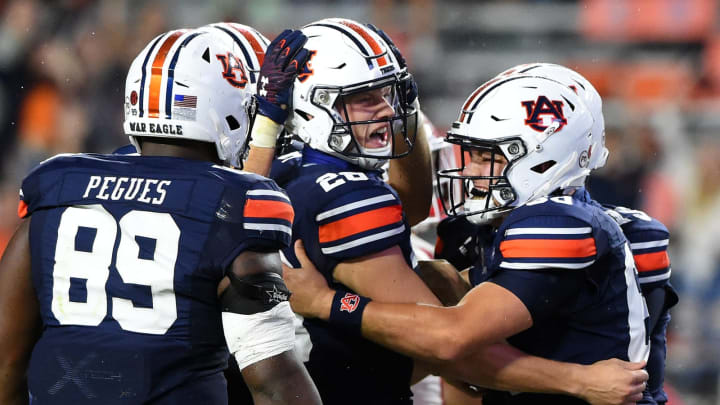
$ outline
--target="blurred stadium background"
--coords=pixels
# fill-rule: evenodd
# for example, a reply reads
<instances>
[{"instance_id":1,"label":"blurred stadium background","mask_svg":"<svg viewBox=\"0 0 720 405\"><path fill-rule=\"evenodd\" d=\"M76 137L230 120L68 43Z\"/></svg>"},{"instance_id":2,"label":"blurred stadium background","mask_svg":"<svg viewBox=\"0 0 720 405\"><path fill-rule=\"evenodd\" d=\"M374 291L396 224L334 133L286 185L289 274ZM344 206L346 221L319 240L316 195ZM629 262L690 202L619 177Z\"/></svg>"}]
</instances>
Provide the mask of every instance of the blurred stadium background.
<instances>
[{"instance_id":1,"label":"blurred stadium background","mask_svg":"<svg viewBox=\"0 0 720 405\"><path fill-rule=\"evenodd\" d=\"M520 63L541 61L564 64L584 74L603 95L608 147L612 150L607 166L593 175L589 186L597 200L642 209L666 223L671 230L672 283L680 290L681 302L672 312L667 375L675 395L670 404L720 404L720 66L720 3L716 0L527 0L523 1L351 0L209 0L205 1L59 0L0 0L0 253L16 226L17 189L25 173L40 161L59 152L108 152L128 142L122 131L124 80L131 60L153 36L173 28L193 27L216 21L232 21L254 26L271 39L285 27L297 27L319 18L341 16L373 23L388 32L402 49L419 83L422 107L441 132L455 119L459 106L472 89L504 69Z\"/></svg>"}]
</instances>

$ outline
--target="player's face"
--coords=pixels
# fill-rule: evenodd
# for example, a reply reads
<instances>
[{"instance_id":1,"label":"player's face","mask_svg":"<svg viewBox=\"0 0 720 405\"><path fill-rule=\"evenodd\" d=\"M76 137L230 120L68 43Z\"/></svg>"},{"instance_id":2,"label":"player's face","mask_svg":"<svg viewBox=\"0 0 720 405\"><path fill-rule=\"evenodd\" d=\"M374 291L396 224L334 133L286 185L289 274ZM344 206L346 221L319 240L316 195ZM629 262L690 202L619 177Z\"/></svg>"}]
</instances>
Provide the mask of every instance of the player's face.
<instances>
[{"instance_id":1,"label":"player's face","mask_svg":"<svg viewBox=\"0 0 720 405\"><path fill-rule=\"evenodd\" d=\"M345 106L347 111L347 117L344 110L340 108L340 113L346 121L365 121L383 119L389 118L395 113L391 103L392 91L390 86L384 87L350 95L344 97ZM353 134L359 145L367 149L381 148L387 146L390 141L391 131L390 126L390 122L381 122L368 124L352 125Z\"/></svg>"},{"instance_id":2,"label":"player's face","mask_svg":"<svg viewBox=\"0 0 720 405\"><path fill-rule=\"evenodd\" d=\"M469 152L469 160L466 156L466 164L462 174L468 176L500 176L507 164L505 157L500 152L493 153L488 150L483 150L471 149ZM489 185L497 183L500 180L491 180L475 179L473 182L474 187L486 193L489 191Z\"/></svg>"}]
</instances>

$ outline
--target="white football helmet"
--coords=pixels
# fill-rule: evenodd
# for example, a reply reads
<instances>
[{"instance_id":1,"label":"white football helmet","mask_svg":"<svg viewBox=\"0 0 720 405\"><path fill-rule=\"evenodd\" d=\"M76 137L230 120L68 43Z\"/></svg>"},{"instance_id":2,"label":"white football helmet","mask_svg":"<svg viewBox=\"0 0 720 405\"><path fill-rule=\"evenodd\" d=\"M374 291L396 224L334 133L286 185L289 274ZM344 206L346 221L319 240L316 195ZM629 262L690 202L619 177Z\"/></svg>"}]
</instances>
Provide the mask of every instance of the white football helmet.
<instances>
[{"instance_id":1,"label":"white football helmet","mask_svg":"<svg viewBox=\"0 0 720 405\"><path fill-rule=\"evenodd\" d=\"M338 157L367 169L379 169L387 159L405 156L412 149L417 121L417 109L407 101L407 90L413 79L406 69L402 69L387 43L372 30L360 23L346 19L332 18L318 21L304 26L301 31L309 38L304 47L312 53L304 73L300 73L293 84L292 107L286 126L288 131L298 136L312 148ZM393 116L363 121L346 121L343 116L348 116L344 98L379 89L384 89L384 98L393 109ZM356 126L387 122L391 134L373 134L387 139L385 147L365 148L355 137ZM395 145L400 141L405 145Z\"/></svg>"},{"instance_id":2,"label":"white football helmet","mask_svg":"<svg viewBox=\"0 0 720 405\"><path fill-rule=\"evenodd\" d=\"M242 167L242 161L247 149L247 140L250 129L257 74L267 42L257 31L240 25L221 23L193 30L185 29L171 31L160 35L151 41L133 61L126 80L124 129L132 144L141 152L137 137L153 137L200 141L215 144L219 160L234 167Z\"/></svg>"},{"instance_id":3,"label":"white football helmet","mask_svg":"<svg viewBox=\"0 0 720 405\"><path fill-rule=\"evenodd\" d=\"M609 152L605 145L605 132L604 119L602 109L602 100L599 94L592 84L584 77L577 72L564 66L550 63L530 63L516 66L508 69L498 76L520 75L524 75L544 77L552 79L566 85L575 91L585 103L593 116L594 122L592 130L592 147L590 151L590 162L588 167L593 170L603 167L606 164ZM584 179L580 183L575 185L579 187L583 185Z\"/></svg>"},{"instance_id":4,"label":"white football helmet","mask_svg":"<svg viewBox=\"0 0 720 405\"><path fill-rule=\"evenodd\" d=\"M460 187L462 193L452 193L441 200L451 202L445 207L448 215L467 216L468 220L477 224L487 223L530 201L569 187L589 173L589 155L592 139L593 117L581 98L567 86L547 78L528 76L498 76L477 88L464 103L458 119L447 133L446 142L459 145L463 151L459 168L438 170L437 177L453 180L451 190ZM499 174L490 171L489 175L467 175L471 150L488 153L490 162L497 162L501 155L507 163ZM458 202L456 195L463 196ZM476 186L475 182L481 183L482 187Z\"/></svg>"}]
</instances>

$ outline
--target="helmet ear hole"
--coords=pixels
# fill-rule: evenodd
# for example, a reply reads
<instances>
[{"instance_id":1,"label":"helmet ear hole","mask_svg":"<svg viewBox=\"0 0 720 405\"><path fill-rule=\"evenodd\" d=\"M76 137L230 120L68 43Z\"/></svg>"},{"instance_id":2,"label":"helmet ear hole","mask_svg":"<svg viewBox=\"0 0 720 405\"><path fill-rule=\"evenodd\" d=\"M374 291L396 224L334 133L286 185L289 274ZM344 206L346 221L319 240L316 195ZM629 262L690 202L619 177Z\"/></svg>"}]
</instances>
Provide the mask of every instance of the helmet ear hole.
<instances>
[{"instance_id":1,"label":"helmet ear hole","mask_svg":"<svg viewBox=\"0 0 720 405\"><path fill-rule=\"evenodd\" d=\"M313 117L309 114L306 112L298 109L294 109L294 113L306 121L310 121Z\"/></svg>"},{"instance_id":2,"label":"helmet ear hole","mask_svg":"<svg viewBox=\"0 0 720 405\"><path fill-rule=\"evenodd\" d=\"M557 162L553 160L549 160L549 161L544 162L537 165L531 168L532 171L542 174L543 173L555 165Z\"/></svg>"},{"instance_id":3,"label":"helmet ear hole","mask_svg":"<svg viewBox=\"0 0 720 405\"><path fill-rule=\"evenodd\" d=\"M210 63L210 59L209 48L208 46L202 55L202 59L203 59L208 63Z\"/></svg>"},{"instance_id":4,"label":"helmet ear hole","mask_svg":"<svg viewBox=\"0 0 720 405\"><path fill-rule=\"evenodd\" d=\"M240 125L236 118L232 115L229 115L225 117L225 118L231 131L238 129L240 126Z\"/></svg>"}]
</instances>

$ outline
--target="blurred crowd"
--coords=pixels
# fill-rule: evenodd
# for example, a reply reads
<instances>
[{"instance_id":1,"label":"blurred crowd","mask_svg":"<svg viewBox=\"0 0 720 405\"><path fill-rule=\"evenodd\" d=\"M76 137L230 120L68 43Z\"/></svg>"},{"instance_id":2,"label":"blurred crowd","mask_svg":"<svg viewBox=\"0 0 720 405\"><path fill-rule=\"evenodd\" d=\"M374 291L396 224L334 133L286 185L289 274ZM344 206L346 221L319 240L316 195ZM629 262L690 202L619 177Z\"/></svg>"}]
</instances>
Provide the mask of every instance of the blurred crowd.
<instances>
[{"instance_id":1,"label":"blurred crowd","mask_svg":"<svg viewBox=\"0 0 720 405\"><path fill-rule=\"evenodd\" d=\"M109 152L128 142L122 131L124 81L131 60L152 37L171 28L197 26L216 21L234 21L254 26L271 39L286 26L298 26L318 18L336 16L371 21L388 32L407 56L411 71L417 76L424 111L441 131L448 127L467 92L510 65L538 61L564 64L584 74L599 90L604 99L607 145L611 152L607 166L591 177L589 187L598 201L640 209L663 221L671 230L672 282L680 291L680 304L674 309L669 335L668 380L687 404L720 404L720 201L720 30L717 1L703 0L553 1L472 2L457 0L439 3L433 0L375 0L371 2L303 0L194 1L82 0L0 0L0 217L0 253L17 225L18 188L23 177L37 163L58 153ZM501 17L515 22L514 12L531 10L538 20L563 12L575 18L575 23L552 30L554 22L524 21L527 32L503 32ZM614 20L602 21L603 12L611 13L627 12L641 23L627 27ZM662 8L687 7L683 21L666 21ZM672 24L673 35L662 23Z\"/></svg>"}]
</instances>

